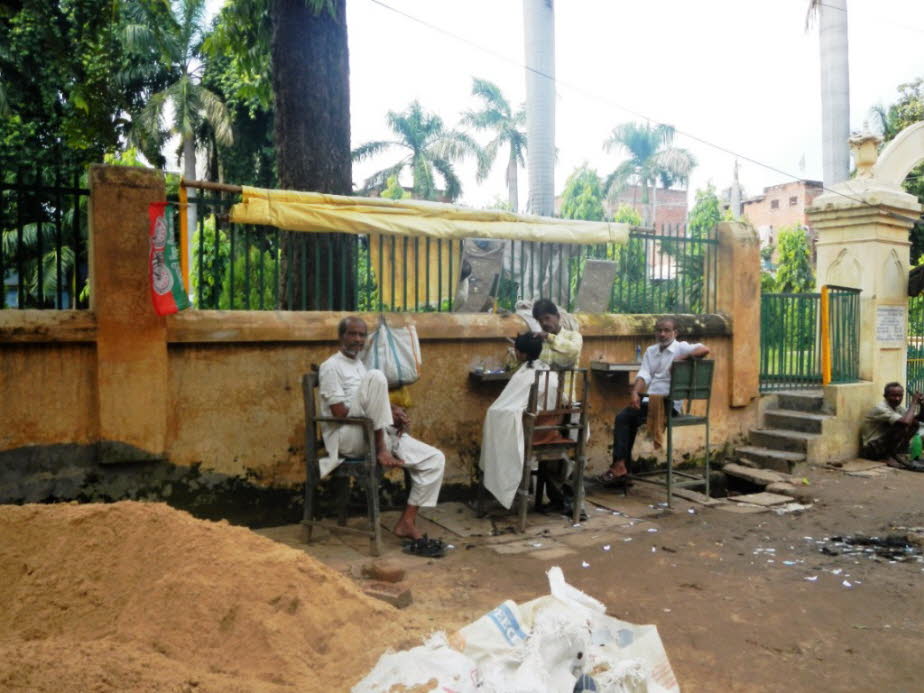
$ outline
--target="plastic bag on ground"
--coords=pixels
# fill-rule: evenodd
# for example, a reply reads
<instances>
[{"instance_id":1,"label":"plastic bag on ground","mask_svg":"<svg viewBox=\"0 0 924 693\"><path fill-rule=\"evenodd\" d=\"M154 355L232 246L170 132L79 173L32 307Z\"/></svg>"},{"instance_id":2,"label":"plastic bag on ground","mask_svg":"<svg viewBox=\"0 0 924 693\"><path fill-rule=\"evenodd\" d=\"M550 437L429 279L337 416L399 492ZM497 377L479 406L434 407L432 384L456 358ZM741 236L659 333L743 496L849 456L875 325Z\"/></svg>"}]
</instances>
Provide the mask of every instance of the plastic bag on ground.
<instances>
[{"instance_id":1,"label":"plastic bag on ground","mask_svg":"<svg viewBox=\"0 0 924 693\"><path fill-rule=\"evenodd\" d=\"M384 655L370 674L353 689L354 693L384 693L397 684L408 686L432 683L434 691L475 691L482 693L572 693L579 678L585 691L592 683L597 690L615 693L679 693L679 688L655 626L631 624L606 615L603 604L566 583L559 567L549 570L550 594L521 605L508 601L447 638L438 633L423 646L409 651Z\"/></svg>"}]
</instances>

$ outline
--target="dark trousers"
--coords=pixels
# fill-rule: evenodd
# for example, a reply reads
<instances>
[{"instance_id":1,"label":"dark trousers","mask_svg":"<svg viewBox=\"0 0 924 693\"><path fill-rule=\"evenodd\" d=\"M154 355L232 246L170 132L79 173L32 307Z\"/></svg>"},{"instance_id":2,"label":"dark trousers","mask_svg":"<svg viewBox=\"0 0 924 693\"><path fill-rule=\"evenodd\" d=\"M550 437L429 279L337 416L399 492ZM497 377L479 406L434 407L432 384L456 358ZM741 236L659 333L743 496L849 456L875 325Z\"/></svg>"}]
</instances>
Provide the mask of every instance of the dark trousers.
<instances>
[{"instance_id":1,"label":"dark trousers","mask_svg":"<svg viewBox=\"0 0 924 693\"><path fill-rule=\"evenodd\" d=\"M628 466L631 459L631 455L638 429L647 420L648 406L648 401L643 401L638 409L627 407L620 411L615 418L613 440L613 461L624 460ZM673 410L671 400L664 399L665 416L670 416Z\"/></svg>"},{"instance_id":2,"label":"dark trousers","mask_svg":"<svg viewBox=\"0 0 924 693\"><path fill-rule=\"evenodd\" d=\"M898 454L907 454L910 441L918 429L919 421L915 420L912 424L906 426L893 424L886 435L872 441L861 449L861 455L866 459L883 460Z\"/></svg>"}]
</instances>

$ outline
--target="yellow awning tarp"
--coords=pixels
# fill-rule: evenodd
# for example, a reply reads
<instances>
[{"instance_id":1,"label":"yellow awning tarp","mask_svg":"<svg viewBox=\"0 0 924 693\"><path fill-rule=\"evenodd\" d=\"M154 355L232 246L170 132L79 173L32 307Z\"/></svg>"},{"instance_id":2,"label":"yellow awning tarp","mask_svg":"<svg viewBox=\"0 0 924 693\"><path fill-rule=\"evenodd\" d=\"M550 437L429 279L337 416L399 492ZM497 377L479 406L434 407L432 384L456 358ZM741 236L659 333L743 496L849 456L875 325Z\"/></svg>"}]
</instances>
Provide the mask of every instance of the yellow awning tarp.
<instances>
[{"instance_id":1,"label":"yellow awning tarp","mask_svg":"<svg viewBox=\"0 0 924 693\"><path fill-rule=\"evenodd\" d=\"M361 234L375 233L448 239L479 238L576 244L627 243L630 225L620 223L574 220L522 215L496 210L478 210L448 204L424 201L342 196L308 192L260 189L245 186L242 190L242 201L232 207L230 218L233 223L275 226L283 230L313 232L335 232Z\"/></svg>"}]
</instances>

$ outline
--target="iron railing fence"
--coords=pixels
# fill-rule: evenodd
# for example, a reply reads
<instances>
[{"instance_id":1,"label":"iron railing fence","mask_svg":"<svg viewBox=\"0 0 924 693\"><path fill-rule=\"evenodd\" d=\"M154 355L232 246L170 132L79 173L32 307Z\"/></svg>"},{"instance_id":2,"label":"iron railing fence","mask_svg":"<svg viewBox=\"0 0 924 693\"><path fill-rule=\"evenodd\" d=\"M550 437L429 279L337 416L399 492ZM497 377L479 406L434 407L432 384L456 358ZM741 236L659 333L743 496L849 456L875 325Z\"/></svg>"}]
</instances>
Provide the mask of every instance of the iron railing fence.
<instances>
[{"instance_id":1,"label":"iron railing fence","mask_svg":"<svg viewBox=\"0 0 924 693\"><path fill-rule=\"evenodd\" d=\"M924 294L908 298L907 354L906 377L905 390L908 404L914 392L924 392Z\"/></svg>"},{"instance_id":2,"label":"iron railing fence","mask_svg":"<svg viewBox=\"0 0 924 693\"><path fill-rule=\"evenodd\" d=\"M813 388L832 383L856 382L859 378L860 289L825 285L820 293L782 293L761 295L760 371L759 376L761 392Z\"/></svg>"},{"instance_id":3,"label":"iron railing fence","mask_svg":"<svg viewBox=\"0 0 924 693\"><path fill-rule=\"evenodd\" d=\"M759 375L761 391L813 388L822 385L820 341L819 336L819 313L820 293L778 293L780 294L761 294L760 370Z\"/></svg>"},{"instance_id":4,"label":"iron railing fence","mask_svg":"<svg viewBox=\"0 0 924 693\"><path fill-rule=\"evenodd\" d=\"M830 338L830 383L846 383L859 381L860 315L860 289L829 285L825 287L828 295L828 331Z\"/></svg>"},{"instance_id":5,"label":"iron railing fence","mask_svg":"<svg viewBox=\"0 0 924 693\"><path fill-rule=\"evenodd\" d=\"M198 308L240 310L346 310L416 312L446 312L458 309L469 252L478 252L479 242L379 235L289 233L271 227L232 225L226 216L234 196L209 195L196 197L197 223L191 239L191 292ZM587 259L607 259L617 264L607 310L622 313L707 313L716 311L717 245L716 230L693 237L682 226L663 227L658 233L633 229L628 244L574 245L511 241L489 241L497 252L498 265L485 292L496 308L513 309L518 299L547 296L572 309Z\"/></svg>"},{"instance_id":6,"label":"iron railing fence","mask_svg":"<svg viewBox=\"0 0 924 693\"><path fill-rule=\"evenodd\" d=\"M0 274L3 286L0 295L0 309L63 309L88 307L88 281L87 222L89 193L84 166L37 165L31 167L5 166L0 162Z\"/></svg>"}]
</instances>

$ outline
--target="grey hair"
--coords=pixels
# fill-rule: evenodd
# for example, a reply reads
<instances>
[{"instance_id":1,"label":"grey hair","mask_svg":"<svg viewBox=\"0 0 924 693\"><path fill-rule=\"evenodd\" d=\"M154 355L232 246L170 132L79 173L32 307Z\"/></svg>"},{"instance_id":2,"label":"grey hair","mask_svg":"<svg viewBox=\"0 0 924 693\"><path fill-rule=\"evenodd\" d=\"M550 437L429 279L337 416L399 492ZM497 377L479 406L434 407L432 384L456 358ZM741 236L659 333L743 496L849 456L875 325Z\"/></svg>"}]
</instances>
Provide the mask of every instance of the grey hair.
<instances>
[{"instance_id":1,"label":"grey hair","mask_svg":"<svg viewBox=\"0 0 924 693\"><path fill-rule=\"evenodd\" d=\"M340 321L338 325L338 338L342 339L348 329L348 325L352 322L361 322L365 327L365 321L361 318L357 316L347 316Z\"/></svg>"}]
</instances>

